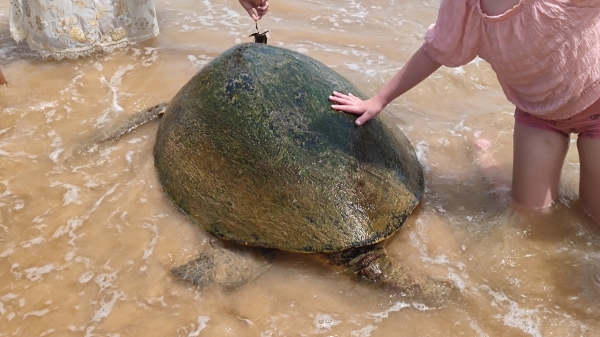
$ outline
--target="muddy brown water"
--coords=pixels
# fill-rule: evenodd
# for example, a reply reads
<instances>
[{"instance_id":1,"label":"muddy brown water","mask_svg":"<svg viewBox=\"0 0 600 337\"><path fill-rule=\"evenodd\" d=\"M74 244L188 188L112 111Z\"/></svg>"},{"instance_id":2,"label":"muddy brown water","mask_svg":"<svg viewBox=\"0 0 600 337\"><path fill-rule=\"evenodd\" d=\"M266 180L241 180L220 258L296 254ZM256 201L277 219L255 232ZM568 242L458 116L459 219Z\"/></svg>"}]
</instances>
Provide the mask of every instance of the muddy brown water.
<instances>
[{"instance_id":1,"label":"muddy brown water","mask_svg":"<svg viewBox=\"0 0 600 337\"><path fill-rule=\"evenodd\" d=\"M248 284L227 292L213 287L198 288L172 278L167 270L192 258L210 243L211 238L190 224L163 196L154 171L151 152L158 123L151 123L85 157L71 157L72 150L96 130L113 125L142 108L169 100L203 65L236 43L247 42L255 27L236 1L156 0L161 32L158 37L130 48L77 60L41 60L24 44L16 44L9 35L7 2L0 4L0 65L11 85L0 89L0 336L538 336L600 336L600 232L584 214L577 199L579 167L575 146L570 150L564 170L559 203L545 212L530 215L515 211L508 197L512 155L512 107L504 98L490 66L480 59L457 69L442 69L386 109L413 143L426 170L427 191L420 206L397 234L388 240L387 249L395 261L414 270L453 282L461 291L461 296L443 308L432 309L358 284L304 255L281 254L272 268ZM389 79L423 42L424 31L435 20L439 0L296 1L273 0L270 13L258 24L261 31L269 29L269 42L310 55L340 72L370 96ZM476 143L491 145L483 152Z\"/></svg>"}]
</instances>

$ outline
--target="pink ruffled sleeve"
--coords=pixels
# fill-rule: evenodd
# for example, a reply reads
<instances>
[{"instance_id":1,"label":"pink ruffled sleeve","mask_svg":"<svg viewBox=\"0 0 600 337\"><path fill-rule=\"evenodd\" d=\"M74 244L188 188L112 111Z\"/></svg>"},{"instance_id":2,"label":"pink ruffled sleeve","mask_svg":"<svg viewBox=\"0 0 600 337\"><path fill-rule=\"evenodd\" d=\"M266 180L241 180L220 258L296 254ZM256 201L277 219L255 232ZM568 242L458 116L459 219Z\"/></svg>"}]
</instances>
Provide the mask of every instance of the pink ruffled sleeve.
<instances>
[{"instance_id":1,"label":"pink ruffled sleeve","mask_svg":"<svg viewBox=\"0 0 600 337\"><path fill-rule=\"evenodd\" d=\"M450 67L457 67L468 63L475 58L478 54L481 32L482 18L478 8L478 4L474 2L480 0L442 0L439 11L438 17L436 23L430 26L425 36L424 50L430 58L443 65Z\"/></svg>"}]
</instances>

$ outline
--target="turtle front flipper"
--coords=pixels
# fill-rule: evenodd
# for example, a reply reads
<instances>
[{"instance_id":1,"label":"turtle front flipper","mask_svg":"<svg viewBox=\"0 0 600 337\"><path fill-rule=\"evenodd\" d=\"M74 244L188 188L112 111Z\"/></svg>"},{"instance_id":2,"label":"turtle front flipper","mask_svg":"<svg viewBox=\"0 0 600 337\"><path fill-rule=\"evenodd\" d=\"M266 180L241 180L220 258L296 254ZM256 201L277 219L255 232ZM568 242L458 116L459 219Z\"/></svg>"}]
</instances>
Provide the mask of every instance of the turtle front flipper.
<instances>
[{"instance_id":1,"label":"turtle front flipper","mask_svg":"<svg viewBox=\"0 0 600 337\"><path fill-rule=\"evenodd\" d=\"M434 306L443 304L456 296L457 290L451 283L424 277L424 280L417 279L404 268L394 264L386 253L382 244L373 245L349 249L341 252L325 254L330 262L344 269L345 272L354 278L359 281L375 284L397 291L401 295L414 300L421 301L428 305Z\"/></svg>"},{"instance_id":2,"label":"turtle front flipper","mask_svg":"<svg viewBox=\"0 0 600 337\"><path fill-rule=\"evenodd\" d=\"M111 128L99 130L92 135L91 139L77 146L73 151L73 155L80 155L94 152L94 149L101 143L107 141L116 140L125 134L134 130L138 127L154 119L163 115L169 103L170 102L164 102L139 112L129 117L124 121Z\"/></svg>"},{"instance_id":3,"label":"turtle front flipper","mask_svg":"<svg viewBox=\"0 0 600 337\"><path fill-rule=\"evenodd\" d=\"M196 285L206 285L214 283L224 288L230 288L239 286L258 276L272 265L275 257L275 251L271 249L249 247L232 244L209 247L195 259L181 266L170 269L172 274L184 280L189 281Z\"/></svg>"}]
</instances>

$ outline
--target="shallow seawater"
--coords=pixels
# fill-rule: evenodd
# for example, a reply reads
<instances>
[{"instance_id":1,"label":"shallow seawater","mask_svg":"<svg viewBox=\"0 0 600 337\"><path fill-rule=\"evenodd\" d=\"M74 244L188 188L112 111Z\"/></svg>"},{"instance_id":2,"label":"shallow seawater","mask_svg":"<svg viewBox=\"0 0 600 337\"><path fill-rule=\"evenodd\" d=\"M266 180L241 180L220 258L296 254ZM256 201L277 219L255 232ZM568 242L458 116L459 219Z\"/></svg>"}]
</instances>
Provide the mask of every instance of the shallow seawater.
<instances>
[{"instance_id":1,"label":"shallow seawater","mask_svg":"<svg viewBox=\"0 0 600 337\"><path fill-rule=\"evenodd\" d=\"M127 49L76 60L41 60L24 44L16 44L9 35L7 2L0 4L0 66L12 85L0 89L0 336L482 336L600 336L600 232L584 214L577 199L579 163L574 142L565 165L561 189L563 196L555 206L543 213L527 214L513 210L508 195L512 156L512 107L504 98L490 66L480 59L457 69L442 69L389 107L388 112L413 143L426 170L426 195L400 232L388 240L387 250L395 261L417 272L450 281L461 290L461 296L441 308L432 308L353 282L307 255L281 254L272 268L253 281L234 290L195 287L170 277L168 270L193 258L209 244L212 238L190 224L163 196L153 167L152 148L158 123L152 122L86 156L72 156L72 151L99 129L114 125L141 109L170 99L204 64L235 44L249 41L255 26L236 1L156 0L161 32L157 38ZM370 1L301 1L273 0L271 13L258 23L261 31L269 30L269 43L305 53L336 69L370 96L383 86L422 43L425 30L435 20L439 0Z\"/></svg>"}]
</instances>

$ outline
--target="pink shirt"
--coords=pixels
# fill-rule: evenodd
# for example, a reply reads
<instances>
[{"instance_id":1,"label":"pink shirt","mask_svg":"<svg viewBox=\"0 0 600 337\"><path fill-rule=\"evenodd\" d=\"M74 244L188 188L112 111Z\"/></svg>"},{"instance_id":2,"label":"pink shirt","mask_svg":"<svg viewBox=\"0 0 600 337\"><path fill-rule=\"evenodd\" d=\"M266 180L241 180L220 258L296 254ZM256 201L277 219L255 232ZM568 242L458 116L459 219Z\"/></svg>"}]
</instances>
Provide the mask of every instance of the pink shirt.
<instances>
[{"instance_id":1,"label":"pink shirt","mask_svg":"<svg viewBox=\"0 0 600 337\"><path fill-rule=\"evenodd\" d=\"M442 0L436 24L431 26L425 36L424 50L434 61L449 67L464 65L478 56L490 63L495 72L507 98L520 109L543 119L563 119L568 118L584 110L600 98L600 0L521 0L517 6L499 16L487 16L481 11L480 0Z\"/></svg>"}]
</instances>

